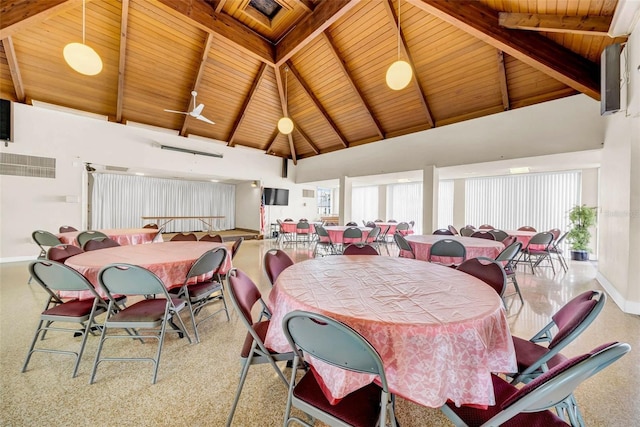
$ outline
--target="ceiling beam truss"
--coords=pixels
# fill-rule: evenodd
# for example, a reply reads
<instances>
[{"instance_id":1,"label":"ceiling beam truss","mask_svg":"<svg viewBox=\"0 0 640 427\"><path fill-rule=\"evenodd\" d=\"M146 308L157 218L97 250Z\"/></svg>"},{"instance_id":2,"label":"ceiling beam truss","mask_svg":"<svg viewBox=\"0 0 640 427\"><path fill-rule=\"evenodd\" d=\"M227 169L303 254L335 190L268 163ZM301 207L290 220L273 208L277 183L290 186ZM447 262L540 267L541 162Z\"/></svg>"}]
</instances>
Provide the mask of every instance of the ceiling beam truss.
<instances>
[{"instance_id":1,"label":"ceiling beam truss","mask_svg":"<svg viewBox=\"0 0 640 427\"><path fill-rule=\"evenodd\" d=\"M503 52L497 49L497 56L498 76L503 106L505 111L510 110L508 87L506 69Z\"/></svg>"},{"instance_id":2,"label":"ceiling beam truss","mask_svg":"<svg viewBox=\"0 0 640 427\"><path fill-rule=\"evenodd\" d=\"M499 25L506 28L513 29L534 31L603 36L609 36L608 32L612 21L612 16L576 16L521 13L515 13L499 12Z\"/></svg>"},{"instance_id":3,"label":"ceiling beam truss","mask_svg":"<svg viewBox=\"0 0 640 427\"><path fill-rule=\"evenodd\" d=\"M7 60L9 69L13 84L16 97L19 102L25 102L26 99L24 87L22 79L13 44L12 37L9 36L1 40Z\"/></svg>"}]
</instances>

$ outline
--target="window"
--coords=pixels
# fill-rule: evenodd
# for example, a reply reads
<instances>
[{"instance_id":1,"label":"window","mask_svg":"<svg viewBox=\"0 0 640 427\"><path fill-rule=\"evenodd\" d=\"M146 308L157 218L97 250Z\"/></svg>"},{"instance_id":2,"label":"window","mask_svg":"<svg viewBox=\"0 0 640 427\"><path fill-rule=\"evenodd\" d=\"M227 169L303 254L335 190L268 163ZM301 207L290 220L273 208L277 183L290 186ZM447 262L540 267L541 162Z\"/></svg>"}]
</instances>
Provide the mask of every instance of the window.
<instances>
[{"instance_id":1,"label":"window","mask_svg":"<svg viewBox=\"0 0 640 427\"><path fill-rule=\"evenodd\" d=\"M346 221L353 221L359 223L364 220L367 221L372 221L378 218L378 186L367 186L365 187L352 187L352 218L345 218Z\"/></svg>"},{"instance_id":2,"label":"window","mask_svg":"<svg viewBox=\"0 0 640 427\"><path fill-rule=\"evenodd\" d=\"M321 188L317 188L317 202L318 214L322 215L326 215L331 214L331 193L332 193L331 189Z\"/></svg>"},{"instance_id":3,"label":"window","mask_svg":"<svg viewBox=\"0 0 640 427\"><path fill-rule=\"evenodd\" d=\"M453 224L454 208L454 180L444 180L439 182L438 205L438 228L447 228L448 226Z\"/></svg>"},{"instance_id":4,"label":"window","mask_svg":"<svg viewBox=\"0 0 640 427\"><path fill-rule=\"evenodd\" d=\"M414 183L387 185L387 219L394 219L400 222L406 222L415 221L414 229L415 233L422 234L423 191L423 182L416 182Z\"/></svg>"}]
</instances>

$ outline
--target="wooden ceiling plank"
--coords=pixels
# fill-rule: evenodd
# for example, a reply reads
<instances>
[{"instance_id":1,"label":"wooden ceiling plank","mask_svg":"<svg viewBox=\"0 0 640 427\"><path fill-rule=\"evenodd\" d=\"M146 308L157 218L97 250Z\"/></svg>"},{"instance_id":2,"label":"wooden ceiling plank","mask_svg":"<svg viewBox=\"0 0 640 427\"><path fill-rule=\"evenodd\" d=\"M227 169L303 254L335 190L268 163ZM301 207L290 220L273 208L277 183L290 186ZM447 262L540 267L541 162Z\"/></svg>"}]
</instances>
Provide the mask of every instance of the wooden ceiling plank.
<instances>
[{"instance_id":1,"label":"wooden ceiling plank","mask_svg":"<svg viewBox=\"0 0 640 427\"><path fill-rule=\"evenodd\" d=\"M504 60L504 56L503 51L497 50L498 76L499 80L503 106L505 111L510 109L508 88L507 79L506 68Z\"/></svg>"},{"instance_id":2,"label":"wooden ceiling plank","mask_svg":"<svg viewBox=\"0 0 640 427\"><path fill-rule=\"evenodd\" d=\"M221 13L223 9L226 2L226 0L219 0L217 6L216 4L215 12L217 13Z\"/></svg>"},{"instance_id":3,"label":"wooden ceiling plank","mask_svg":"<svg viewBox=\"0 0 640 427\"><path fill-rule=\"evenodd\" d=\"M513 29L546 32L551 32L601 36L609 36L608 31L612 20L612 16L578 16L556 15L528 13L517 13L499 12L499 25L506 28Z\"/></svg>"},{"instance_id":4,"label":"wooden ceiling plank","mask_svg":"<svg viewBox=\"0 0 640 427\"><path fill-rule=\"evenodd\" d=\"M344 148L348 148L349 145L346 139L328 113L324 108L311 89L307 84L302 77L298 72L290 61L287 64L294 77L296 78L307 95L315 105L317 108L334 131L335 132ZM310 140L307 141L311 142Z\"/></svg>"},{"instance_id":5,"label":"wooden ceiling plank","mask_svg":"<svg viewBox=\"0 0 640 427\"><path fill-rule=\"evenodd\" d=\"M9 69L13 84L17 100L20 102L25 102L26 97L19 66L16 56L12 38L11 36L8 36L2 40L3 46Z\"/></svg>"},{"instance_id":6,"label":"wooden ceiling plank","mask_svg":"<svg viewBox=\"0 0 640 427\"><path fill-rule=\"evenodd\" d=\"M372 109L359 88L355 83L353 76L347 68L339 54L331 37L326 32L321 34L325 39L332 53L351 87L358 97L365 110L371 119L375 127L375 130L381 139L384 139L384 133L380 123L373 113Z\"/></svg>"},{"instance_id":7,"label":"wooden ceiling plank","mask_svg":"<svg viewBox=\"0 0 640 427\"><path fill-rule=\"evenodd\" d=\"M502 51L520 60L571 87L597 100L600 100L600 90L599 69L598 65L536 33L511 30L498 25L498 12L491 9L478 2L466 0L452 1L428 0L407 0L413 5L451 24Z\"/></svg>"},{"instance_id":8,"label":"wooden ceiling plank","mask_svg":"<svg viewBox=\"0 0 640 427\"><path fill-rule=\"evenodd\" d=\"M124 95L124 85L126 61L126 52L128 25L129 9L129 0L122 0L120 36L119 56L117 100L116 111L116 122L121 123L122 121L122 115Z\"/></svg>"},{"instance_id":9,"label":"wooden ceiling plank","mask_svg":"<svg viewBox=\"0 0 640 427\"><path fill-rule=\"evenodd\" d=\"M403 55L407 60L411 67L415 75L411 78L411 84L413 85L414 89L418 93L420 102L423 108L430 127L434 127L435 123L426 98L424 89L416 73L416 67L414 66L414 62L407 46L406 40L402 32L398 27L398 18L393 7L388 3L394 0L383 1L389 19L392 23L395 32L399 33L400 39L399 45Z\"/></svg>"},{"instance_id":10,"label":"wooden ceiling plank","mask_svg":"<svg viewBox=\"0 0 640 427\"><path fill-rule=\"evenodd\" d=\"M248 108L254 98L255 94L261 83L266 73L267 67L266 63L262 63L259 70L247 95L245 98L239 114L235 120L228 138L228 146L232 147L236 146L234 140L237 134L239 128L246 116Z\"/></svg>"},{"instance_id":11,"label":"wooden ceiling plank","mask_svg":"<svg viewBox=\"0 0 640 427\"><path fill-rule=\"evenodd\" d=\"M27 31L31 28L38 26L40 23L49 18L65 11L82 5L82 0L50 0L46 1L36 0L24 0L22 1L15 1L3 2L3 6L0 10L0 16L3 16L0 20L0 39L4 39L17 33L23 31Z\"/></svg>"},{"instance_id":12,"label":"wooden ceiling plank","mask_svg":"<svg viewBox=\"0 0 640 427\"><path fill-rule=\"evenodd\" d=\"M331 0L321 2L308 17L301 22L281 40L277 43L275 53L276 65L280 66L290 59L293 55L305 47L320 34L324 33L327 28L343 16L357 4L359 0Z\"/></svg>"},{"instance_id":13,"label":"wooden ceiling plank","mask_svg":"<svg viewBox=\"0 0 640 427\"><path fill-rule=\"evenodd\" d=\"M309 145L316 155L320 154L320 150L318 148L301 128L300 126L296 126L295 130L299 133L303 140L307 142L308 146Z\"/></svg>"},{"instance_id":14,"label":"wooden ceiling plank","mask_svg":"<svg viewBox=\"0 0 640 427\"><path fill-rule=\"evenodd\" d=\"M209 55L213 41L213 33L208 33L202 53L201 58L200 65L193 84L192 86L192 90L197 92L199 88ZM186 115L180 133L181 136L186 136L187 126L189 122L191 117L190 115ZM191 100L184 111L191 111L190 106ZM195 104L193 107L195 108Z\"/></svg>"},{"instance_id":15,"label":"wooden ceiling plank","mask_svg":"<svg viewBox=\"0 0 640 427\"><path fill-rule=\"evenodd\" d=\"M197 0L157 0L156 4L161 4L166 10L175 15L180 16L185 16L193 21L200 28L208 32L213 32L228 40L236 47L257 59L270 65L274 65L274 50L272 44L231 17L223 13L215 13L209 5L203 1Z\"/></svg>"}]
</instances>

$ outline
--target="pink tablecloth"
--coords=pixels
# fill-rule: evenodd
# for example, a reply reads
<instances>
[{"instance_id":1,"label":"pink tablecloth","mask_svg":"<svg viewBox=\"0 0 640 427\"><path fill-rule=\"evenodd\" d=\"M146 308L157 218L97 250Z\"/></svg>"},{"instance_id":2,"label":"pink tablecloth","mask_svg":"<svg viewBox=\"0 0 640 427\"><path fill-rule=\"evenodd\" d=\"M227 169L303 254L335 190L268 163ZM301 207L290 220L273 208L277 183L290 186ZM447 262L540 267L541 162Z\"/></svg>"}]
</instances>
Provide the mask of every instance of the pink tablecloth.
<instances>
[{"instance_id":1,"label":"pink tablecloth","mask_svg":"<svg viewBox=\"0 0 640 427\"><path fill-rule=\"evenodd\" d=\"M529 242L529 240L535 235L539 233L530 231L510 230L505 230L506 233L511 236L514 236L518 239L516 240L522 243L522 247L525 248Z\"/></svg>"},{"instance_id":2,"label":"pink tablecloth","mask_svg":"<svg viewBox=\"0 0 640 427\"><path fill-rule=\"evenodd\" d=\"M346 226L327 226L323 228L325 228L329 235L332 243L337 244L345 244L362 242L366 240L368 236L369 231L371 231L371 227L358 227L362 232L362 240L349 238L345 240L343 236L344 231L348 228L353 228Z\"/></svg>"},{"instance_id":3,"label":"pink tablecloth","mask_svg":"<svg viewBox=\"0 0 640 427\"><path fill-rule=\"evenodd\" d=\"M456 236L432 235L411 235L406 237L407 242L408 241L414 252L416 259L428 261L431 247L434 243L440 240L447 239L457 240L465 246L466 250L466 258L485 257L493 259L505 248L502 243L487 239ZM446 264L452 264L462 262L460 258L440 257L434 257L434 261Z\"/></svg>"},{"instance_id":4,"label":"pink tablecloth","mask_svg":"<svg viewBox=\"0 0 640 427\"><path fill-rule=\"evenodd\" d=\"M391 392L420 404L437 408L450 399L457 404L495 405L490 372L513 372L516 368L515 355L505 312L500 297L492 288L470 275L442 266L404 258L377 256L333 256L304 261L287 268L278 278L268 300L273 313L266 339L266 346L280 352L290 350L281 328L283 315L293 310L304 310L321 313L348 324L364 336L381 355ZM337 399L372 381L372 376L348 372L313 360L312 365L321 376L332 397Z\"/></svg>"},{"instance_id":5,"label":"pink tablecloth","mask_svg":"<svg viewBox=\"0 0 640 427\"><path fill-rule=\"evenodd\" d=\"M143 228L139 229L112 229L96 230L105 234L110 238L116 241L121 245L134 245L153 242L154 239L158 233L158 229ZM80 231L61 233L57 234L58 238L65 244L72 244L78 246L77 237Z\"/></svg>"},{"instance_id":6,"label":"pink tablecloth","mask_svg":"<svg viewBox=\"0 0 640 427\"><path fill-rule=\"evenodd\" d=\"M160 278L168 289L183 285L186 276L193 263L204 253L209 250L221 246L225 246L229 253L219 273L224 274L232 267L230 253L232 242L223 243L207 242L175 241L177 242L164 242L145 245L128 245L86 252L67 259L65 263L85 276L96 288L101 296L105 295L98 283L97 274L103 266L113 263L127 263L141 266L150 270ZM64 292L60 296L67 297L91 298L90 292L83 293L73 292ZM204 280L213 274L198 277L197 280Z\"/></svg>"}]
</instances>

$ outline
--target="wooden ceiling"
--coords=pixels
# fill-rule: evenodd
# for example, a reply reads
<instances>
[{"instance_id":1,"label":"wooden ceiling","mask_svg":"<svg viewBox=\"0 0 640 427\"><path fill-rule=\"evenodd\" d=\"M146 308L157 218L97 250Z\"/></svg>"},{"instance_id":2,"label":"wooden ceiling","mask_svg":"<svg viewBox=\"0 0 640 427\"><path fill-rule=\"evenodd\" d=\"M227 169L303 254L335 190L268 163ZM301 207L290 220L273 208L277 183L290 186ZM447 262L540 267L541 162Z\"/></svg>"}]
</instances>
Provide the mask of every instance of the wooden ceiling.
<instances>
[{"instance_id":1,"label":"wooden ceiling","mask_svg":"<svg viewBox=\"0 0 640 427\"><path fill-rule=\"evenodd\" d=\"M606 35L618 0L400 0L401 39L398 43L398 0L270 0L276 11L269 18L257 11L267 0L86 0L86 44L94 48L104 61L103 72L93 77L78 74L65 63L61 52L67 43L82 41L82 0L0 0L0 97L27 104L35 100L103 115L116 123L137 122L227 142L229 146L242 145L294 160L441 126L580 93L599 99L599 56L607 45L625 40ZM398 50L414 69L414 77L407 88L396 92L385 85L385 70L398 58ZM164 110L191 111L191 90L198 91L197 103L204 103L203 116L215 121L215 125ZM295 130L289 136L278 133L276 122L286 112L295 122Z\"/></svg>"}]
</instances>

